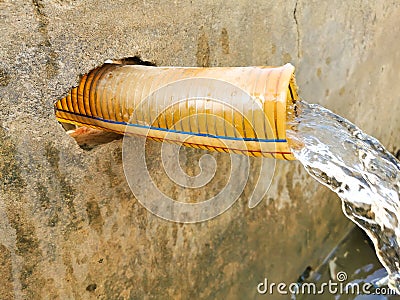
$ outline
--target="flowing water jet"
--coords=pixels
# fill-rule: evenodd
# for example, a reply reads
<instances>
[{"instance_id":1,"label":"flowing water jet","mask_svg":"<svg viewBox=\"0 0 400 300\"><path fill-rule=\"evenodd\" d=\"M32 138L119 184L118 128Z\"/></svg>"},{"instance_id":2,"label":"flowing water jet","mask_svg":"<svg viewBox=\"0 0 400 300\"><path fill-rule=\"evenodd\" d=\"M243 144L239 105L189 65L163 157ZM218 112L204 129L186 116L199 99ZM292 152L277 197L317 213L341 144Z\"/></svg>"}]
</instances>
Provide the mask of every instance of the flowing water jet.
<instances>
[{"instance_id":1,"label":"flowing water jet","mask_svg":"<svg viewBox=\"0 0 400 300\"><path fill-rule=\"evenodd\" d=\"M332 190L341 198L343 211L346 216L364 230L374 243L377 256L388 272L388 283L390 287L400 292L400 228L399 224L400 214L399 200L400 190L400 162L390 153L386 150L378 140L365 134L357 127L347 120L316 104L311 104L301 101L296 104L298 113L294 121L288 124L287 134L292 151L296 158L300 161L311 176Z\"/></svg>"}]
</instances>

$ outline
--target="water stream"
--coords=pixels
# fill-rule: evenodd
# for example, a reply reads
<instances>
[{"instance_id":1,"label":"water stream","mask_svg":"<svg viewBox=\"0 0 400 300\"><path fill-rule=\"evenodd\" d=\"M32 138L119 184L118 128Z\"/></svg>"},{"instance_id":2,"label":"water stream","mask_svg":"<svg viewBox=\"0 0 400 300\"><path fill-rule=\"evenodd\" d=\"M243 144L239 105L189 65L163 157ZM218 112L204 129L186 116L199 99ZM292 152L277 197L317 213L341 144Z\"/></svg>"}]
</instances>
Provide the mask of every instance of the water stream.
<instances>
[{"instance_id":1,"label":"water stream","mask_svg":"<svg viewBox=\"0 0 400 300\"><path fill-rule=\"evenodd\" d=\"M390 287L400 293L400 205L400 162L381 145L379 141L372 137L367 135L349 121L316 104L311 104L301 101L296 104L297 117L290 124L287 134L294 155L303 165L310 175L336 193L342 199L342 208L345 215L365 231L374 243L376 253L380 261L388 272L387 283Z\"/></svg>"}]
</instances>

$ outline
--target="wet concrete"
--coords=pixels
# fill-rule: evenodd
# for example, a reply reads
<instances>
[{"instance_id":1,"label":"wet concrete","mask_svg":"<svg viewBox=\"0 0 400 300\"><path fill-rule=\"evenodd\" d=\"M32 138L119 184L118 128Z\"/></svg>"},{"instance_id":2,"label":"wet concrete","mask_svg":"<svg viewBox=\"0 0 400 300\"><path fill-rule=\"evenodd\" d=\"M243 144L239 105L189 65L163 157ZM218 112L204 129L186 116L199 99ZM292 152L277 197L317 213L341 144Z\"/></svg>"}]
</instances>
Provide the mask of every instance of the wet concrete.
<instances>
[{"instance_id":1,"label":"wet concrete","mask_svg":"<svg viewBox=\"0 0 400 300\"><path fill-rule=\"evenodd\" d=\"M387 286L378 284L379 280L383 279L388 274L382 266L377 257L374 251L374 247L368 237L360 228L356 227L343 240L326 259L324 263L309 272L308 277L303 281L303 285L311 284L315 284L315 292L313 292L314 286L309 291L308 287L300 288L296 299L301 300L311 300L315 299L322 300L334 299L347 300L399 300L400 296L396 295L394 291L389 289ZM323 283L328 284L333 283L329 289L329 286L323 287Z\"/></svg>"}]
</instances>

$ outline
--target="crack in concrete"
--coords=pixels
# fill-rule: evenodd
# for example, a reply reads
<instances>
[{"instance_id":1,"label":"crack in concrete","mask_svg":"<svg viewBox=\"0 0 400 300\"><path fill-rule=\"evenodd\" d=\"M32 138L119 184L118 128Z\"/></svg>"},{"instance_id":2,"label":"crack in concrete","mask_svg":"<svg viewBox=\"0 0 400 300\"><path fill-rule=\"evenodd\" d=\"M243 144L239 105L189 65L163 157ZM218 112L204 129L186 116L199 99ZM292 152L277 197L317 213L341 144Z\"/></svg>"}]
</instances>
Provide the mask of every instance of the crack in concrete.
<instances>
[{"instance_id":1,"label":"crack in concrete","mask_svg":"<svg viewBox=\"0 0 400 300\"><path fill-rule=\"evenodd\" d=\"M39 26L39 31L46 39L47 40L48 39L47 35L48 35L47 29L48 21L46 16L44 12L43 11L44 5L43 5L41 0L32 0L33 8L34 8L34 12L38 20Z\"/></svg>"},{"instance_id":2,"label":"crack in concrete","mask_svg":"<svg viewBox=\"0 0 400 300\"><path fill-rule=\"evenodd\" d=\"M45 42L40 45L48 55L46 67L47 78L51 78L56 74L58 69L57 60L57 55L53 48L51 44L50 39L48 32L48 22L49 24L48 18L44 11L44 6L41 0L32 0L35 15L37 19L38 23L38 29Z\"/></svg>"},{"instance_id":3,"label":"crack in concrete","mask_svg":"<svg viewBox=\"0 0 400 300\"><path fill-rule=\"evenodd\" d=\"M298 0L296 0L295 5L293 12L293 16L295 24L296 24L297 38L296 43L297 41L297 58L300 58L300 36L299 25L297 17L297 10Z\"/></svg>"}]
</instances>

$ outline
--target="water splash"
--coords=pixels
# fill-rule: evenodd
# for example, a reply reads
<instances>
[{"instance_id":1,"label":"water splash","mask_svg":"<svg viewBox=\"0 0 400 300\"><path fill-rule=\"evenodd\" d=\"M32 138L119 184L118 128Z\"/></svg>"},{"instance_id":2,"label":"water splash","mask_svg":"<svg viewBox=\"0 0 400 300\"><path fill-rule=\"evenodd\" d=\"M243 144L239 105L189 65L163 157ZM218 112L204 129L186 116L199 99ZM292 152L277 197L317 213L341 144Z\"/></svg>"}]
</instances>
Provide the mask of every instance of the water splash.
<instances>
[{"instance_id":1,"label":"water splash","mask_svg":"<svg viewBox=\"0 0 400 300\"><path fill-rule=\"evenodd\" d=\"M288 139L295 157L301 162L311 176L338 194L342 201L342 208L345 215L365 231L374 243L377 256L388 272L388 285L400 294L400 201L400 162L383 147L378 140L365 134L357 127L347 120L316 104L311 104L301 101L296 104L297 117L290 123L287 132Z\"/></svg>"}]
</instances>

